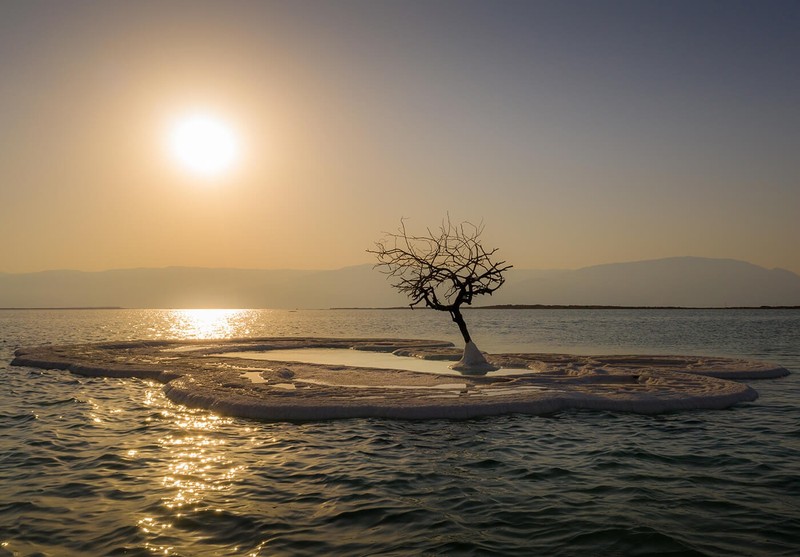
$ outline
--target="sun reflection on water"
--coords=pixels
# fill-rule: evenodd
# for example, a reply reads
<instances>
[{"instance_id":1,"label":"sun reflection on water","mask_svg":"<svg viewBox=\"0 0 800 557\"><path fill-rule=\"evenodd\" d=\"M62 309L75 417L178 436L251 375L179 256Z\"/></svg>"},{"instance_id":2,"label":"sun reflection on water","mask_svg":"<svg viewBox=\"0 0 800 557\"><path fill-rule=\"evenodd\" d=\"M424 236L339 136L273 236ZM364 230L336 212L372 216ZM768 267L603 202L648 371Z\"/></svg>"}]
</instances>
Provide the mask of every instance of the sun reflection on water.
<instances>
[{"instance_id":1,"label":"sun reflection on water","mask_svg":"<svg viewBox=\"0 0 800 557\"><path fill-rule=\"evenodd\" d=\"M149 539L145 544L151 552L167 555L173 554L170 529L181 528L180 522L182 518L214 510L246 470L245 466L237 465L233 460L219 429L232 425L233 419L215 415L203 410L196 410L172 403L164 397L158 385L153 383L145 394L144 405L161 408L157 420L168 420L171 425L168 431L157 440L162 459L163 471L159 474L163 491L160 504L160 512L140 518L136 525ZM129 456L136 456L137 451L129 452Z\"/></svg>"},{"instance_id":2,"label":"sun reflection on water","mask_svg":"<svg viewBox=\"0 0 800 557\"><path fill-rule=\"evenodd\" d=\"M243 470L243 466L234 466L227 458L224 450L225 440L213 435L220 426L230 424L231 419L209 414L196 414L190 411L173 414L174 423L181 433L167 435L158 441L169 456L169 463L161 484L172 494L163 500L164 506L170 509L178 509L201 502L211 493L225 490L229 488L239 472Z\"/></svg>"},{"instance_id":3,"label":"sun reflection on water","mask_svg":"<svg viewBox=\"0 0 800 557\"><path fill-rule=\"evenodd\" d=\"M250 325L257 313L252 310L238 309L184 309L170 311L168 336L178 339L209 339L230 338L250 335Z\"/></svg>"}]
</instances>

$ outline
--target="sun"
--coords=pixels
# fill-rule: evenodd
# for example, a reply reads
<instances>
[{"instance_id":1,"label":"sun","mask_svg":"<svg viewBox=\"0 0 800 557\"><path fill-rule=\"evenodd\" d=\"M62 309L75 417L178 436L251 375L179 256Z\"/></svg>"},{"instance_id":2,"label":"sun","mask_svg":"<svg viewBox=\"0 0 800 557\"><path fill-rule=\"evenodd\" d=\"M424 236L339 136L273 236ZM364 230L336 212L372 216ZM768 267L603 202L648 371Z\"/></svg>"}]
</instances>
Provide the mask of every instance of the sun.
<instances>
[{"instance_id":1,"label":"sun","mask_svg":"<svg viewBox=\"0 0 800 557\"><path fill-rule=\"evenodd\" d=\"M202 177L218 177L231 170L240 157L240 147L238 138L232 127L224 120L212 114L199 112L182 116L173 122L168 132L168 150L175 161L192 174Z\"/></svg>"}]
</instances>

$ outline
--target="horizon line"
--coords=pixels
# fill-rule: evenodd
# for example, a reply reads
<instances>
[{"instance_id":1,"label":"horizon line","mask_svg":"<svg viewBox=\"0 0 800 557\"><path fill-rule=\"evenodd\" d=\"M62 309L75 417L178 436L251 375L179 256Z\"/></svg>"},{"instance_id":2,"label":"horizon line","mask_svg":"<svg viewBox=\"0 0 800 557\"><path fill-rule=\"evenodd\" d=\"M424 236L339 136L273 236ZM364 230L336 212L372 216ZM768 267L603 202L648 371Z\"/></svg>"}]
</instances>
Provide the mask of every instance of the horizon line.
<instances>
[{"instance_id":1,"label":"horizon line","mask_svg":"<svg viewBox=\"0 0 800 557\"><path fill-rule=\"evenodd\" d=\"M246 311L261 310L294 312L299 311L373 311L400 310L417 311L422 310L437 311L429 307L412 308L408 306L362 307L295 308L241 307L236 308L230 307L136 307L114 306L51 306L47 307L30 306L26 307L0 307L0 311L75 311L98 310L146 310L169 311ZM723 306L647 306L637 305L563 304L502 304L483 306L468 306L461 309L468 310L544 310L552 309L563 310L739 310L800 310L800 305Z\"/></svg>"},{"instance_id":2,"label":"horizon line","mask_svg":"<svg viewBox=\"0 0 800 557\"><path fill-rule=\"evenodd\" d=\"M223 267L182 265L119 267L96 270L87 270L67 268L58 268L29 271L0 271L0 275L27 275L62 272L69 273L82 273L86 274L131 271L168 270L214 270L247 271L298 272L305 272L310 273L336 271L352 268L371 266L375 268L376 264L366 262L331 268L289 268L285 267L273 268L241 267ZM712 257L688 255L599 263L570 268L551 268L521 267L515 266L514 269L525 271L574 271L605 266L631 264L675 260L695 260L726 261L749 264L767 270L781 270L800 275L800 272L793 271L785 267L767 267L741 259L725 257Z\"/></svg>"}]
</instances>

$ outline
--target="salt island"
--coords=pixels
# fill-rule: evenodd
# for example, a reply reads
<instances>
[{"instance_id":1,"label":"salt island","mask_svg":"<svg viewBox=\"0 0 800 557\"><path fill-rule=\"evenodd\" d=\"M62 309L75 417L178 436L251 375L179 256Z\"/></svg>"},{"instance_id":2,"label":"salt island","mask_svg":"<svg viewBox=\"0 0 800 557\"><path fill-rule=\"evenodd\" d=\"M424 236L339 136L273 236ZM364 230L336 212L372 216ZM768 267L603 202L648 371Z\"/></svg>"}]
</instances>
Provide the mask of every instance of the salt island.
<instances>
[{"instance_id":1,"label":"salt island","mask_svg":"<svg viewBox=\"0 0 800 557\"><path fill-rule=\"evenodd\" d=\"M129 377L162 382L166 396L176 403L228 415L255 419L300 421L351 418L435 419L464 419L513 413L540 415L571 409L588 409L649 414L702 409L719 409L758 398L755 390L741 381L785 376L790 372L777 365L765 362L717 357L683 356L584 356L561 354L483 354L493 370L477 375L449 368L461 359L464 352L448 342L413 339L351 339L306 337L211 340L139 341L18 348L12 365L65 370L84 376Z\"/></svg>"}]
</instances>

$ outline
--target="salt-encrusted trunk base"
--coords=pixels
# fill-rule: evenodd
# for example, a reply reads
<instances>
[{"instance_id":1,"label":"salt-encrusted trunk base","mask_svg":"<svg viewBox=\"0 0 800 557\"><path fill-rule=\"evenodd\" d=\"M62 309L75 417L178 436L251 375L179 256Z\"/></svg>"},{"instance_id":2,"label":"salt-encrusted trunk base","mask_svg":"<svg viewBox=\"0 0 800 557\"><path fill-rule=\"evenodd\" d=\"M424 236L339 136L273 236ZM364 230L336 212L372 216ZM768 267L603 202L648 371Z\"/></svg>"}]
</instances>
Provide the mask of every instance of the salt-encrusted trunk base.
<instances>
[{"instance_id":1,"label":"salt-encrusted trunk base","mask_svg":"<svg viewBox=\"0 0 800 557\"><path fill-rule=\"evenodd\" d=\"M473 342L471 341L466 343L462 359L449 367L466 375L482 375L489 372L500 368L491 364L486 360L484 356Z\"/></svg>"}]
</instances>

